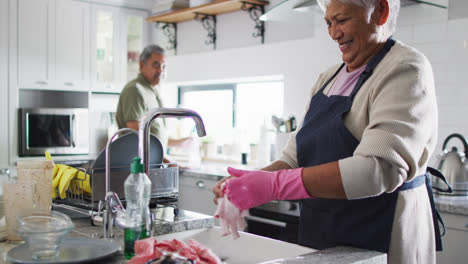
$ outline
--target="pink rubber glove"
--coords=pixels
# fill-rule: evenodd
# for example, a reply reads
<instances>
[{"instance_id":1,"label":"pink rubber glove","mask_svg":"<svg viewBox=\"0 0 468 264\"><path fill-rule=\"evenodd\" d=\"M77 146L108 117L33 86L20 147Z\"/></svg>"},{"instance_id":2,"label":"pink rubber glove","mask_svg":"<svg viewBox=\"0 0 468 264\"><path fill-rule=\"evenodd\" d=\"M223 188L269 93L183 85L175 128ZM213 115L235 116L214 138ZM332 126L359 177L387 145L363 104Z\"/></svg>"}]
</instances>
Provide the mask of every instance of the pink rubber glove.
<instances>
[{"instance_id":1,"label":"pink rubber glove","mask_svg":"<svg viewBox=\"0 0 468 264\"><path fill-rule=\"evenodd\" d=\"M238 177L227 180L224 186L223 191L231 202L239 209L244 210L263 204L272 200L294 200L298 199L313 198L307 193L302 180L302 174L303 168L274 171L275 172L259 171L250 171L240 170L228 167L229 174Z\"/></svg>"}]
</instances>

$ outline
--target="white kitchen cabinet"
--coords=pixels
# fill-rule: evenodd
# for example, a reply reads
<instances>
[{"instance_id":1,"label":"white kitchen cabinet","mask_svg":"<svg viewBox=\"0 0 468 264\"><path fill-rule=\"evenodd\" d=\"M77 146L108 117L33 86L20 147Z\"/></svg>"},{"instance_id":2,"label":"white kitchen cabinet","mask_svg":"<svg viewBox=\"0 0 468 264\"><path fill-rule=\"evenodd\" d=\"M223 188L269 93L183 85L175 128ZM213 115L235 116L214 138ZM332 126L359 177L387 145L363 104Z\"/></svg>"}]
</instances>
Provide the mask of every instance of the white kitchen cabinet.
<instances>
[{"instance_id":1,"label":"white kitchen cabinet","mask_svg":"<svg viewBox=\"0 0 468 264\"><path fill-rule=\"evenodd\" d=\"M47 0L17 0L17 19L18 23L17 27L18 63L18 71L17 75L19 88L44 88L53 87L54 74L53 67L55 44L53 40L54 36L53 32L54 20L53 12L55 2ZM10 1L11 5L16 1Z\"/></svg>"},{"instance_id":2,"label":"white kitchen cabinet","mask_svg":"<svg viewBox=\"0 0 468 264\"><path fill-rule=\"evenodd\" d=\"M124 85L129 81L135 78L139 72L139 57L143 49L148 42L149 29L150 23L146 22L145 20L148 15L148 12L138 10L122 9L121 12L121 27L124 38L121 42L122 44L121 53L119 57L123 59L120 67L122 79L120 80Z\"/></svg>"},{"instance_id":3,"label":"white kitchen cabinet","mask_svg":"<svg viewBox=\"0 0 468 264\"><path fill-rule=\"evenodd\" d=\"M17 19L18 23L17 34L18 44L17 55L18 71L16 75L18 80L17 84L19 88L34 89L46 89L80 91L89 90L89 47L89 3L71 0L18 0L17 5Z\"/></svg>"},{"instance_id":4,"label":"white kitchen cabinet","mask_svg":"<svg viewBox=\"0 0 468 264\"><path fill-rule=\"evenodd\" d=\"M56 2L55 23L56 40L55 63L56 88L60 90L89 90L90 70L90 4L85 2L68 0L59 0Z\"/></svg>"},{"instance_id":5,"label":"white kitchen cabinet","mask_svg":"<svg viewBox=\"0 0 468 264\"><path fill-rule=\"evenodd\" d=\"M218 181L207 177L202 177L180 176L179 181L179 199L178 204L179 208L201 213L208 215L214 215L216 210L216 206L213 202L214 195L213 194L212 189Z\"/></svg>"},{"instance_id":6,"label":"white kitchen cabinet","mask_svg":"<svg viewBox=\"0 0 468 264\"><path fill-rule=\"evenodd\" d=\"M91 70L92 82L91 91L96 92L119 93L126 83L130 80L134 78L139 71L138 62L140 53L148 41L149 25L145 20L149 13L144 11L125 8L119 8L95 4L92 8L92 16L91 20L92 28L91 34L92 52Z\"/></svg>"},{"instance_id":7,"label":"white kitchen cabinet","mask_svg":"<svg viewBox=\"0 0 468 264\"><path fill-rule=\"evenodd\" d=\"M91 69L91 91L108 92L115 92L118 78L117 70L119 57L117 56L118 44L118 37L120 32L118 30L118 20L117 20L119 9L115 7L97 5L93 5L91 15Z\"/></svg>"},{"instance_id":8,"label":"white kitchen cabinet","mask_svg":"<svg viewBox=\"0 0 468 264\"><path fill-rule=\"evenodd\" d=\"M0 127L0 168L4 168L9 166L9 153L8 148L9 150L8 123L8 94L8 47L8 27L9 23L8 6L8 2L2 0L0 3L0 58L2 58L0 61L0 124L2 124Z\"/></svg>"},{"instance_id":9,"label":"white kitchen cabinet","mask_svg":"<svg viewBox=\"0 0 468 264\"><path fill-rule=\"evenodd\" d=\"M467 244L468 246L468 216L457 215L453 214L441 213L443 219L446 227L446 235L442 239L444 251L437 253L437 264L463 264L467 263L468 257Z\"/></svg>"}]
</instances>

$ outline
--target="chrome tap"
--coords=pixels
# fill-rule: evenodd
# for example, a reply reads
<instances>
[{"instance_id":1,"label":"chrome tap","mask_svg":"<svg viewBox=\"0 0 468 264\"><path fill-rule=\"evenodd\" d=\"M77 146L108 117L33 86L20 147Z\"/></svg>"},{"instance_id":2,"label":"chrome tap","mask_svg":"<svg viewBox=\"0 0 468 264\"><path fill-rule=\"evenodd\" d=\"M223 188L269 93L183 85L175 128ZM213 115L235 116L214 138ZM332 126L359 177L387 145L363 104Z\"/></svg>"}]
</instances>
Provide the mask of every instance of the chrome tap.
<instances>
[{"instance_id":1,"label":"chrome tap","mask_svg":"<svg viewBox=\"0 0 468 264\"><path fill-rule=\"evenodd\" d=\"M159 117L174 117L178 118L183 117L183 118L190 117L195 121L198 137L202 137L206 135L204 124L199 114L192 110L180 108L153 108L148 111L143 117L139 124L138 139L138 153L141 160L144 166L145 171L148 175L150 166L149 161L149 152L150 132L150 128L153 120Z\"/></svg>"},{"instance_id":2,"label":"chrome tap","mask_svg":"<svg viewBox=\"0 0 468 264\"><path fill-rule=\"evenodd\" d=\"M103 227L104 225L103 236L104 238L108 238L113 237L113 228L114 220L117 220L118 225L122 225L125 223L125 219L121 219L125 217L125 209L122 204L116 192L110 192L110 145L116 136L124 132L129 132L133 133L138 134L136 130L128 128L122 128L113 134L108 140L106 144L105 151L105 189L106 193L105 200L105 210L103 220ZM100 202L99 210L101 210L102 203Z\"/></svg>"},{"instance_id":3,"label":"chrome tap","mask_svg":"<svg viewBox=\"0 0 468 264\"><path fill-rule=\"evenodd\" d=\"M144 166L145 172L149 176L149 151L150 133L149 133L152 121L158 117L192 117L196 123L197 133L200 137L206 136L206 133L203 122L199 114L189 109L175 108L154 108L145 114L139 124L139 131L128 128L123 128L114 133L107 142L105 150L105 180L106 194L104 204L100 203L99 210L101 211L101 207L105 205L105 211L103 214L104 238L108 238L113 236L113 225L115 220L118 225L123 226L125 225L125 209L116 193L110 191L110 155L109 151L110 145L114 138L119 134L125 132L129 132L138 134L138 153ZM151 225L153 221L153 216L149 213Z\"/></svg>"}]
</instances>

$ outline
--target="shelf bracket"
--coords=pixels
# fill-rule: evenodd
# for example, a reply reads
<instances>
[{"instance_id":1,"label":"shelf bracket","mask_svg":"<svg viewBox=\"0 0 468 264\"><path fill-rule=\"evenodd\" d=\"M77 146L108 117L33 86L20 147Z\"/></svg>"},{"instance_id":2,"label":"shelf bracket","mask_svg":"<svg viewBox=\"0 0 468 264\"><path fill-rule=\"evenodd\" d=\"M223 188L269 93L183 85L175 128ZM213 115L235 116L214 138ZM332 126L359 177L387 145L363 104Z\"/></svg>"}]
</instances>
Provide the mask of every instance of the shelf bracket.
<instances>
[{"instance_id":1,"label":"shelf bracket","mask_svg":"<svg viewBox=\"0 0 468 264\"><path fill-rule=\"evenodd\" d=\"M214 50L216 50L216 23L217 25L216 15L212 15L195 12L195 19L201 21L203 27L208 33L206 41L205 39L205 44L208 45L213 45Z\"/></svg>"},{"instance_id":2,"label":"shelf bracket","mask_svg":"<svg viewBox=\"0 0 468 264\"><path fill-rule=\"evenodd\" d=\"M251 33L253 37L261 37L261 43L264 44L264 40L265 28L264 22L259 19L261 15L263 15L265 11L263 5L260 5L252 3L241 1L242 4L241 9L248 12L251 19L255 22L255 27L254 25L255 32Z\"/></svg>"},{"instance_id":3,"label":"shelf bracket","mask_svg":"<svg viewBox=\"0 0 468 264\"><path fill-rule=\"evenodd\" d=\"M168 23L158 22L157 25L160 25L160 29L162 29L163 33L168 39L169 44L168 48L169 50L173 49L174 50L174 54L177 55L177 23Z\"/></svg>"}]
</instances>

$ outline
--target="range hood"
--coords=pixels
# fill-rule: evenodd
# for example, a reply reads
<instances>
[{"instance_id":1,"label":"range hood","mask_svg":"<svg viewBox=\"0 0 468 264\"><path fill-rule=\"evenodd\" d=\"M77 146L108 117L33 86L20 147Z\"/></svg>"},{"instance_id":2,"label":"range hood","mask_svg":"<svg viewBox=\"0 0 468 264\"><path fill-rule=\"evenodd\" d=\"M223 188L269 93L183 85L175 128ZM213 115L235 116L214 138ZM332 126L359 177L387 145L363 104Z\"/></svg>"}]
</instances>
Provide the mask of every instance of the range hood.
<instances>
[{"instance_id":1,"label":"range hood","mask_svg":"<svg viewBox=\"0 0 468 264\"><path fill-rule=\"evenodd\" d=\"M323 13L318 4L316 0L285 0L274 6L267 11L260 18L260 20L265 21L278 21L296 23L313 23L313 13L322 17ZM430 0L426 1L416 0L400 0L400 6L405 7L418 4L425 4L437 7L444 8L448 8L448 0ZM460 2L464 2L467 0L460 0Z\"/></svg>"}]
</instances>

